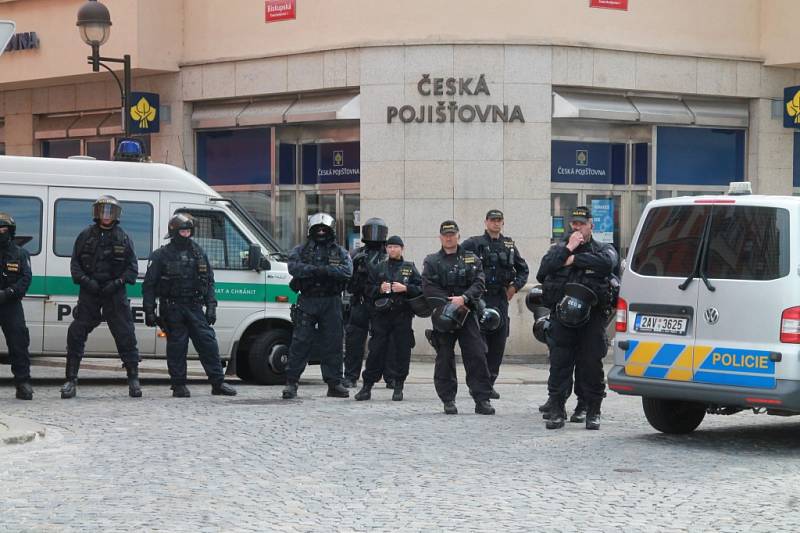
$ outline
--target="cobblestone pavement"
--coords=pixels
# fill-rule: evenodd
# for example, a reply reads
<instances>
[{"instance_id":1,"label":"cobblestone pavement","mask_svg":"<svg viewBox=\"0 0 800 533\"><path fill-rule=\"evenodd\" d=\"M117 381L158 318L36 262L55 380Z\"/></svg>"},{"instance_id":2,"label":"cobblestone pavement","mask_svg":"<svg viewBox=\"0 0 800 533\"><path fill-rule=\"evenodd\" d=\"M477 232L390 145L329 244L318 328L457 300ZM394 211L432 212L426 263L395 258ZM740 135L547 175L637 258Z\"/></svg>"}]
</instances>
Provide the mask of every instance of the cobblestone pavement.
<instances>
[{"instance_id":1,"label":"cobblestone pavement","mask_svg":"<svg viewBox=\"0 0 800 533\"><path fill-rule=\"evenodd\" d=\"M48 436L31 444L0 447L0 531L704 531L800 531L797 485L800 472L800 421L748 414L708 418L692 436L666 436L653 431L644 419L638 399L610 394L605 404L602 430L593 433L574 423L559 431L547 431L534 407L546 396L543 383L500 385L496 416L477 416L463 386L459 389L459 416L444 416L430 382L408 385L404 402L390 402L390 391L376 386L371 403L327 398L316 367L309 368L298 401L279 401L280 387L240 386L236 398L211 397L210 387L198 380L191 384L191 399L172 399L167 381L155 377L144 382L144 398L130 400L123 380L96 380L102 371L83 372L77 400L63 401L58 397L61 369L35 368L35 376L51 376L36 382L34 402L15 402L7 365L0 367L0 412L46 424Z\"/></svg>"}]
</instances>

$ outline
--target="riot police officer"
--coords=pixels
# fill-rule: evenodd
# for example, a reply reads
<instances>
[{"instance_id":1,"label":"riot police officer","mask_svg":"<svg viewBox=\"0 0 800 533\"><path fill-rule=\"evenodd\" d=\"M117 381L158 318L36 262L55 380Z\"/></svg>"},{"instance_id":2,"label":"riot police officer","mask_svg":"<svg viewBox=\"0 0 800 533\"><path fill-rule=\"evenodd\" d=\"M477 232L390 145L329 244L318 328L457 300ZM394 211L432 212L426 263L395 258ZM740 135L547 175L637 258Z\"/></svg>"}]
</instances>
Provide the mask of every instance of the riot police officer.
<instances>
[{"instance_id":1,"label":"riot police officer","mask_svg":"<svg viewBox=\"0 0 800 533\"><path fill-rule=\"evenodd\" d=\"M291 399L297 396L298 383L310 356L312 347L316 344L321 352L321 370L323 378L327 384L329 397L349 397L349 391L342 384L342 306L341 295L353 272L352 261L347 251L336 243L335 224L334 218L325 213L318 213L310 217L307 242L294 248L289 257L288 271L293 277L289 287L300 295L292 308L293 333L286 370L286 385L282 394L283 399Z\"/></svg>"},{"instance_id":2,"label":"riot police officer","mask_svg":"<svg viewBox=\"0 0 800 533\"><path fill-rule=\"evenodd\" d=\"M167 237L171 242L152 252L142 288L145 324L150 327L161 326L167 336L167 364L174 397L185 398L191 397L187 385L187 351L190 338L198 354L201 362L212 386L212 395L234 396L238 392L224 381L224 374L215 333L211 326L217 321L216 310L217 306L213 270L205 252L192 238L195 220L187 213L177 213L169 220ZM156 314L156 297L159 297L159 315Z\"/></svg>"},{"instance_id":3,"label":"riot police officer","mask_svg":"<svg viewBox=\"0 0 800 533\"><path fill-rule=\"evenodd\" d=\"M618 262L618 256L612 245L598 242L592 238L592 214L586 206L579 206L573 210L570 224L572 232L567 239L551 247L541 262L536 278L543 284L544 303L551 308L553 318L549 332L550 344L550 373L548 381L550 411L546 426L549 430L564 427L566 416L564 404L575 365L580 369L577 374L587 407L585 424L587 429L600 429L600 410L605 388L602 361L607 349L605 333L606 318L612 295L610 280Z\"/></svg>"},{"instance_id":4,"label":"riot police officer","mask_svg":"<svg viewBox=\"0 0 800 533\"><path fill-rule=\"evenodd\" d=\"M502 319L502 325L494 332L483 332L487 347L487 362L492 381L492 399L499 399L499 395L493 387L498 376L505 349L507 339L510 333L510 321L508 311L509 303L516 293L524 287L527 282L529 274L528 266L511 238L503 235L504 216L501 210L493 209L487 212L485 219L485 231L483 235L470 237L462 243L463 248L473 252L480 257L486 279L486 291L484 299L488 306L498 311Z\"/></svg>"},{"instance_id":5,"label":"riot police officer","mask_svg":"<svg viewBox=\"0 0 800 533\"><path fill-rule=\"evenodd\" d=\"M393 401L402 401L404 384L409 372L413 333L412 328L413 313L407 301L422 295L422 279L413 262L405 261L402 255L404 244L400 236L392 236L386 242L388 258L370 270L367 293L373 303L374 312L371 319L372 333L369 344L369 352L363 376L363 388L354 396L357 401L370 400L373 384L380 378L386 366L385 362L392 344L394 353L393 368Z\"/></svg>"},{"instance_id":6,"label":"riot police officer","mask_svg":"<svg viewBox=\"0 0 800 533\"><path fill-rule=\"evenodd\" d=\"M142 397L138 376L139 353L137 346L132 312L125 288L126 284L135 285L138 272L137 257L131 240L119 225L122 209L118 201L112 196L104 195L93 203L93 218L95 223L82 231L76 239L70 263L71 275L74 283L80 286L78 301L73 313L73 320L68 329L67 340L66 382L61 389L61 398L72 398L76 395L78 373L87 337L104 319L107 323L126 371L130 397Z\"/></svg>"},{"instance_id":7,"label":"riot police officer","mask_svg":"<svg viewBox=\"0 0 800 533\"><path fill-rule=\"evenodd\" d=\"M33 392L30 382L30 363L29 344L30 340L21 300L25 295L31 283L32 275L29 255L27 251L15 243L16 223L9 214L0 212L0 325L7 344L13 373L17 399L32 400Z\"/></svg>"},{"instance_id":8,"label":"riot police officer","mask_svg":"<svg viewBox=\"0 0 800 533\"><path fill-rule=\"evenodd\" d=\"M368 333L370 329L370 315L372 303L367 294L367 286L369 275L369 270L386 259L386 241L388 234L388 227L383 219L377 218L369 218L361 228L363 246L355 250L352 256L353 274L346 288L351 295L351 303L349 316L345 331L344 387L353 387L358 380L362 365Z\"/></svg>"},{"instance_id":9,"label":"riot police officer","mask_svg":"<svg viewBox=\"0 0 800 533\"><path fill-rule=\"evenodd\" d=\"M459 228L455 221L447 220L440 224L440 234L441 250L425 257L422 276L424 296L430 301L441 302L432 314L433 332L426 332L436 350L434 381L437 393L443 403L445 414L458 414L455 399L457 391L454 345L459 342L468 386L475 403L475 413L490 415L496 411L490 402L492 386L486 359L486 346L480 332L478 319L474 311L478 306L484 291L484 275L479 257L458 244Z\"/></svg>"}]
</instances>

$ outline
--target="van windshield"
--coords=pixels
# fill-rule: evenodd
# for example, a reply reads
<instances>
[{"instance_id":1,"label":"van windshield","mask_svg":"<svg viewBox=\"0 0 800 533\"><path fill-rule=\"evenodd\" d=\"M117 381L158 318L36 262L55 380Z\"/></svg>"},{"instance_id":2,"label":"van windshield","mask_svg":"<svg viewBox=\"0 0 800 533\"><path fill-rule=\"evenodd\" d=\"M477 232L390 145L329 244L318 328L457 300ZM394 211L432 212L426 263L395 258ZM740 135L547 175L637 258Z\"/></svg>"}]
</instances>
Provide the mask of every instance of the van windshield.
<instances>
[{"instance_id":1,"label":"van windshield","mask_svg":"<svg viewBox=\"0 0 800 533\"><path fill-rule=\"evenodd\" d=\"M222 198L221 200L228 204L237 215L241 223L247 227L258 239L260 244L266 248L270 257L283 261L288 260L288 256L282 248L272 238L263 226L257 221L235 200L227 198Z\"/></svg>"}]
</instances>

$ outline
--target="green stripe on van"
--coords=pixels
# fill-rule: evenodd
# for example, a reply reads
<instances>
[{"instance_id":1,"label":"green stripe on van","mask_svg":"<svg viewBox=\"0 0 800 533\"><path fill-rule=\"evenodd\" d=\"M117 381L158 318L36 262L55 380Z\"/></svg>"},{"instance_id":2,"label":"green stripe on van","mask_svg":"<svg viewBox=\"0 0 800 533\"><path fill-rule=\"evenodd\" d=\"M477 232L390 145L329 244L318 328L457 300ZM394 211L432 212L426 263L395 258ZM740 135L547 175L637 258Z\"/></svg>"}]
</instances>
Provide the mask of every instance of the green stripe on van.
<instances>
[{"instance_id":1,"label":"green stripe on van","mask_svg":"<svg viewBox=\"0 0 800 533\"><path fill-rule=\"evenodd\" d=\"M275 302L279 296L285 296L291 304L296 302L296 294L289 288L288 284L270 284L266 285L245 283L223 283L215 283L217 300L224 301ZM78 296L79 286L73 283L71 277L41 276L33 276L31 286L28 292L32 294L40 294L65 296ZM127 293L129 297L138 298L142 297L141 286L141 280L134 286L127 286Z\"/></svg>"}]
</instances>

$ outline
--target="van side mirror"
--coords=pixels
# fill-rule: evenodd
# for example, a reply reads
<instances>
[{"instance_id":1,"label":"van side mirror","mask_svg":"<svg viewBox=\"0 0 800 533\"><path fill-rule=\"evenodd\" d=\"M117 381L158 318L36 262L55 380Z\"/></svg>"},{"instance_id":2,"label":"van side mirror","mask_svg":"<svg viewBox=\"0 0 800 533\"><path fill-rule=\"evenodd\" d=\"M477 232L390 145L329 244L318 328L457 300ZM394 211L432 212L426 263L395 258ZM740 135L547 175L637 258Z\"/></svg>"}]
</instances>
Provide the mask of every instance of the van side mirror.
<instances>
[{"instance_id":1,"label":"van side mirror","mask_svg":"<svg viewBox=\"0 0 800 533\"><path fill-rule=\"evenodd\" d=\"M251 244L249 248L248 257L248 267L252 270L259 272L263 270L269 270L271 267L269 260L262 255L262 251L260 245L256 244Z\"/></svg>"}]
</instances>

